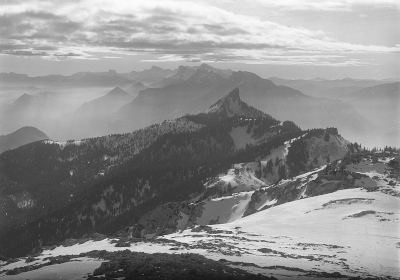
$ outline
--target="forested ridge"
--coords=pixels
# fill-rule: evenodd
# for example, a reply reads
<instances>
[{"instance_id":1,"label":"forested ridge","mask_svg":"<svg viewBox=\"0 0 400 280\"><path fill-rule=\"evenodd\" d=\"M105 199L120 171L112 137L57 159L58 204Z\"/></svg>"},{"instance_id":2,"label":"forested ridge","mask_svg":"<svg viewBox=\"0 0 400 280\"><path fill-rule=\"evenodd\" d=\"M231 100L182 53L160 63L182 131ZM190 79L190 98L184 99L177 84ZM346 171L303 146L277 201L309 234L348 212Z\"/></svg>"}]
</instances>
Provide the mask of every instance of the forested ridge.
<instances>
[{"instance_id":1,"label":"forested ridge","mask_svg":"<svg viewBox=\"0 0 400 280\"><path fill-rule=\"evenodd\" d=\"M128 148L130 140L135 144L145 143L146 139L136 132L132 134L113 135L64 144L48 141L32 143L15 150L8 151L0 155L0 176L2 197L1 210L9 218L2 222L1 240L8 240L1 245L2 254L22 255L38 245L51 245L69 237L79 237L84 234L96 231L107 233L115 232L125 225L133 222L143 214L162 203L185 200L192 194L200 193L204 187L202 183L224 171L233 163L253 160L269 153L272 148L280 146L284 142L302 134L301 130L291 122L285 122L281 127L275 127L279 122L273 119L249 119L239 116L213 122L209 119L207 124L203 124L195 118L184 120L186 130L166 123L160 125L168 125L172 128L157 134L154 126L141 131L142 135L150 135L147 148L144 144L134 152ZM229 133L233 127L247 126L247 132L261 138L265 133L269 140L260 145L249 145L237 151ZM12 200L13 195L16 200L30 201L25 208L18 208ZM18 251L12 249L18 239L18 247Z\"/></svg>"}]
</instances>

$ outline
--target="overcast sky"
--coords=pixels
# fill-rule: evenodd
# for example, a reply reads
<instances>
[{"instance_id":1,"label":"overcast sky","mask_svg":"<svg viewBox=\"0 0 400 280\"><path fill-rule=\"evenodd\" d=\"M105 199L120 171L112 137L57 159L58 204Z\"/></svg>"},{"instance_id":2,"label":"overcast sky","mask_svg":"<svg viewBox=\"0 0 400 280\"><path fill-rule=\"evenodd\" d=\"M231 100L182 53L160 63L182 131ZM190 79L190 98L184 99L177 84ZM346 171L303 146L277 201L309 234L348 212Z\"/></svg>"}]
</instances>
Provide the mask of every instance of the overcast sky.
<instances>
[{"instance_id":1,"label":"overcast sky","mask_svg":"<svg viewBox=\"0 0 400 280\"><path fill-rule=\"evenodd\" d=\"M0 71L23 73L31 75L62 74L67 75L82 71L106 71L111 68L119 72L127 72L149 68L153 65L172 69L180 65L197 65L204 62L216 67L252 71L264 77L276 76L287 78L380 78L400 77L400 1L396 0L216 0L177 1L131 0L122 1L110 0L28 1L0 0Z\"/></svg>"}]
</instances>

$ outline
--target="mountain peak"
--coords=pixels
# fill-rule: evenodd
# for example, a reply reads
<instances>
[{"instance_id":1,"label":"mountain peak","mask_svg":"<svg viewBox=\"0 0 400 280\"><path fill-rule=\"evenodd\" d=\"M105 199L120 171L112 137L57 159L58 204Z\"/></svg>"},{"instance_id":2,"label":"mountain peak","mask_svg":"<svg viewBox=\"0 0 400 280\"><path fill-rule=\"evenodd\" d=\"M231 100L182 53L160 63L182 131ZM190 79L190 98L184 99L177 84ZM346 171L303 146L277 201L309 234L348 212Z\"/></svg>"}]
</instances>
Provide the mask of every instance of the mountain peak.
<instances>
[{"instance_id":1,"label":"mountain peak","mask_svg":"<svg viewBox=\"0 0 400 280\"><path fill-rule=\"evenodd\" d=\"M228 95L223 98L224 99L225 99L229 98L233 100L238 99L240 100L239 90L240 89L236 88L235 89L231 91Z\"/></svg>"},{"instance_id":2,"label":"mountain peak","mask_svg":"<svg viewBox=\"0 0 400 280\"><path fill-rule=\"evenodd\" d=\"M14 104L19 104L27 102L29 102L29 100L31 100L33 96L30 95L26 93L25 93L23 94L19 97L19 98L14 101Z\"/></svg>"},{"instance_id":3,"label":"mountain peak","mask_svg":"<svg viewBox=\"0 0 400 280\"><path fill-rule=\"evenodd\" d=\"M21 99L28 98L31 96L29 94L25 93L21 95L18 99Z\"/></svg>"},{"instance_id":4,"label":"mountain peak","mask_svg":"<svg viewBox=\"0 0 400 280\"><path fill-rule=\"evenodd\" d=\"M204 113L208 115L215 115L219 119L223 119L235 116L243 116L251 118L259 118L257 117L266 118L271 118L270 116L248 105L240 99L239 90L240 89L236 88L235 89L211 106Z\"/></svg>"},{"instance_id":5,"label":"mountain peak","mask_svg":"<svg viewBox=\"0 0 400 280\"><path fill-rule=\"evenodd\" d=\"M145 87L145 85L143 83L139 82L138 82L131 87Z\"/></svg>"},{"instance_id":6,"label":"mountain peak","mask_svg":"<svg viewBox=\"0 0 400 280\"><path fill-rule=\"evenodd\" d=\"M205 63L203 63L198 67L201 68L206 69L215 68Z\"/></svg>"},{"instance_id":7,"label":"mountain peak","mask_svg":"<svg viewBox=\"0 0 400 280\"><path fill-rule=\"evenodd\" d=\"M233 72L231 76L230 75L230 80L235 81L238 83L239 81L244 82L246 81L251 82L256 82L264 80L265 81L264 79L257 75L253 73L245 71L236 71L238 72Z\"/></svg>"},{"instance_id":8,"label":"mountain peak","mask_svg":"<svg viewBox=\"0 0 400 280\"><path fill-rule=\"evenodd\" d=\"M110 96L113 95L111 96L122 95L128 95L128 93L119 87L116 87L108 93L106 94Z\"/></svg>"},{"instance_id":9,"label":"mountain peak","mask_svg":"<svg viewBox=\"0 0 400 280\"><path fill-rule=\"evenodd\" d=\"M183 71L187 69L189 67L181 65L177 68L177 71L178 73Z\"/></svg>"},{"instance_id":10,"label":"mountain peak","mask_svg":"<svg viewBox=\"0 0 400 280\"><path fill-rule=\"evenodd\" d=\"M37 141L46 139L50 138L47 135L35 127L26 126L21 128L20 128L12 133L5 135L0 136L0 153L1 153L6 150L13 149L26 144Z\"/></svg>"}]
</instances>

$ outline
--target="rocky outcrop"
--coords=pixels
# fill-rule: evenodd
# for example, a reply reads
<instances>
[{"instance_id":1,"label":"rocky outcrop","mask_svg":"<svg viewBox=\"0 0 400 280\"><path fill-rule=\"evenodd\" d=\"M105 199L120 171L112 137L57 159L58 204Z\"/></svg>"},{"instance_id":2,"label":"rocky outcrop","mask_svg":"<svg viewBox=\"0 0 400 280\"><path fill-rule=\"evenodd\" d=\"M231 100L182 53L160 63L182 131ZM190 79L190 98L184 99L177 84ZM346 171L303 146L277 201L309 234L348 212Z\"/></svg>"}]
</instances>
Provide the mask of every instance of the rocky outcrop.
<instances>
[{"instance_id":1,"label":"rocky outcrop","mask_svg":"<svg viewBox=\"0 0 400 280\"><path fill-rule=\"evenodd\" d=\"M137 224L131 226L126 229L128 233L129 237L151 239L157 236L173 233L177 230L182 229L195 224L197 217L201 216L203 209L202 203L197 204L184 202L172 202L160 206L141 217Z\"/></svg>"},{"instance_id":2,"label":"rocky outcrop","mask_svg":"<svg viewBox=\"0 0 400 280\"><path fill-rule=\"evenodd\" d=\"M330 182L320 185L311 183L308 187L305 194L309 196L316 196L334 192L340 189L340 183Z\"/></svg>"},{"instance_id":3,"label":"rocky outcrop","mask_svg":"<svg viewBox=\"0 0 400 280\"><path fill-rule=\"evenodd\" d=\"M230 117L237 116L244 116L248 118L260 118L273 119L271 116L249 105L241 100L239 94L239 89L235 88L234 90L211 106L203 113L203 117L211 117L220 120L226 119Z\"/></svg>"},{"instance_id":4,"label":"rocky outcrop","mask_svg":"<svg viewBox=\"0 0 400 280\"><path fill-rule=\"evenodd\" d=\"M254 191L251 197L251 199L245 212L243 215L243 217L245 217L249 215L251 215L257 212L257 211L255 208L255 204L261 202L261 200L260 196L265 193L265 191L264 189L261 189Z\"/></svg>"}]
</instances>

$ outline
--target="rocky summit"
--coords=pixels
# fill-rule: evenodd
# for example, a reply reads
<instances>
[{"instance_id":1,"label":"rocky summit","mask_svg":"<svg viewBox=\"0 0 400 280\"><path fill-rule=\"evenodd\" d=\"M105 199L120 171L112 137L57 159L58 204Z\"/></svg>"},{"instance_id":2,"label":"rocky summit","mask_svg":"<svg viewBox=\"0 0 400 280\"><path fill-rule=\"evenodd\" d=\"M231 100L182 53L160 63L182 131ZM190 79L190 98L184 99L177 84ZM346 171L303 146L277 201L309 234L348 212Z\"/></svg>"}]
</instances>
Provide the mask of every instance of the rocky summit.
<instances>
[{"instance_id":1,"label":"rocky summit","mask_svg":"<svg viewBox=\"0 0 400 280\"><path fill-rule=\"evenodd\" d=\"M240 99L239 93L239 89L236 88L224 97L218 101L203 113L210 115L213 115L214 118L220 119L224 119L235 116L244 116L248 118L270 118L272 117L263 112L248 105Z\"/></svg>"}]
</instances>

